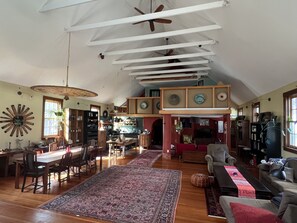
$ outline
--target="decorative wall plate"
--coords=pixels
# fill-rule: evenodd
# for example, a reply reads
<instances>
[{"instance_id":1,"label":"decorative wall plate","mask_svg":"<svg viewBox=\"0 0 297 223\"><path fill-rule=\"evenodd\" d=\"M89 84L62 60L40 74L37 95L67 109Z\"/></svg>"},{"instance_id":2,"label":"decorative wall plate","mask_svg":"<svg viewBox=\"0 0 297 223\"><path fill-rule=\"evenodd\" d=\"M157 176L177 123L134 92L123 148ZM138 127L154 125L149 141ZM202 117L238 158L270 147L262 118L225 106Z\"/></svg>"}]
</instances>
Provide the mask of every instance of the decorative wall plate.
<instances>
[{"instance_id":1,"label":"decorative wall plate","mask_svg":"<svg viewBox=\"0 0 297 223\"><path fill-rule=\"evenodd\" d=\"M140 106L141 109L145 109L148 108L148 103L146 101L142 101L139 106Z\"/></svg>"},{"instance_id":2,"label":"decorative wall plate","mask_svg":"<svg viewBox=\"0 0 297 223\"><path fill-rule=\"evenodd\" d=\"M104 118L108 117L108 111L106 110L103 111L103 116Z\"/></svg>"},{"instance_id":3,"label":"decorative wall plate","mask_svg":"<svg viewBox=\"0 0 297 223\"><path fill-rule=\"evenodd\" d=\"M160 109L160 102L157 102L156 105L156 107L159 111Z\"/></svg>"},{"instance_id":4,"label":"decorative wall plate","mask_svg":"<svg viewBox=\"0 0 297 223\"><path fill-rule=\"evenodd\" d=\"M170 105L178 105L180 102L180 97L176 94L172 94L171 96L170 94L168 101Z\"/></svg>"},{"instance_id":5,"label":"decorative wall plate","mask_svg":"<svg viewBox=\"0 0 297 223\"><path fill-rule=\"evenodd\" d=\"M3 123L5 124L0 128L4 129L5 134L6 133L10 131L10 136L12 137L16 133L16 137L23 136L25 131L27 135L29 130L30 132L33 128L29 127L35 124L29 120L34 120L33 113L34 112L29 112L30 108L25 106L25 105L18 104L17 108L13 105L11 105L11 109L7 107L6 110L8 111L4 111L1 113L5 116L0 116L1 122L0 120L1 125Z\"/></svg>"},{"instance_id":6,"label":"decorative wall plate","mask_svg":"<svg viewBox=\"0 0 297 223\"><path fill-rule=\"evenodd\" d=\"M203 104L205 101L205 95L203 94L196 94L194 97L194 99L195 103L199 104Z\"/></svg>"},{"instance_id":7,"label":"decorative wall plate","mask_svg":"<svg viewBox=\"0 0 297 223\"><path fill-rule=\"evenodd\" d=\"M220 101L225 101L227 98L227 93L225 92L221 92L217 94L217 99Z\"/></svg>"}]
</instances>

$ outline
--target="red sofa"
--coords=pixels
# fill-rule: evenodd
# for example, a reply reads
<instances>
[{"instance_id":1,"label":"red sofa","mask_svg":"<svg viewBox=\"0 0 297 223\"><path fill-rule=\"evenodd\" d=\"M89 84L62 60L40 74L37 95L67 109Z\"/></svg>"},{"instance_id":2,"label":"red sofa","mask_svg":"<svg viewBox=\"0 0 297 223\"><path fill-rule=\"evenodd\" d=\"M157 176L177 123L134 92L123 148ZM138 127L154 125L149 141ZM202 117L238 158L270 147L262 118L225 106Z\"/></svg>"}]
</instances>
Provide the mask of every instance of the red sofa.
<instances>
[{"instance_id":1,"label":"red sofa","mask_svg":"<svg viewBox=\"0 0 297 223\"><path fill-rule=\"evenodd\" d=\"M185 151L196 151L197 149L195 144L189 144L177 143L176 146L176 154L177 156L181 156L184 150Z\"/></svg>"}]
</instances>

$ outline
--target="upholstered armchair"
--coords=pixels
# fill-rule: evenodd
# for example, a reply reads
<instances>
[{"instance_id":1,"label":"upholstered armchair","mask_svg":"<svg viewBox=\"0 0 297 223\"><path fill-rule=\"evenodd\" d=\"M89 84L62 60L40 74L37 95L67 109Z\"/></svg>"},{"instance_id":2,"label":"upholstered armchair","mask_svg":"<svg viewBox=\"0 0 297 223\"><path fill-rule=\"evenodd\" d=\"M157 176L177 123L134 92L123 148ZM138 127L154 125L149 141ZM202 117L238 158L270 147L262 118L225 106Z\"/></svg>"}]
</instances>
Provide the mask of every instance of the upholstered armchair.
<instances>
[{"instance_id":1,"label":"upholstered armchair","mask_svg":"<svg viewBox=\"0 0 297 223\"><path fill-rule=\"evenodd\" d=\"M213 174L213 166L216 165L233 165L236 163L236 159L229 154L229 152L228 148L226 144L209 144L207 147L207 154L205 157L205 158L207 162L208 170L210 174Z\"/></svg>"}]
</instances>

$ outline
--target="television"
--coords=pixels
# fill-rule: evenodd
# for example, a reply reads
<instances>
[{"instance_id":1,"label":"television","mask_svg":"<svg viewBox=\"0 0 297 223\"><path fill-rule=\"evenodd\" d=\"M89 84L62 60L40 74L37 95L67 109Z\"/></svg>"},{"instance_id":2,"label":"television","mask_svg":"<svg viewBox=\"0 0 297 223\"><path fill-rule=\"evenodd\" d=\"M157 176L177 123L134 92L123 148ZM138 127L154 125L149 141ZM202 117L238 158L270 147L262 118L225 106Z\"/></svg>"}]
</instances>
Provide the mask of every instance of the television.
<instances>
[{"instance_id":1,"label":"television","mask_svg":"<svg viewBox=\"0 0 297 223\"><path fill-rule=\"evenodd\" d=\"M196 129L195 132L195 138L212 138L212 129L208 128L198 128L200 129Z\"/></svg>"}]
</instances>

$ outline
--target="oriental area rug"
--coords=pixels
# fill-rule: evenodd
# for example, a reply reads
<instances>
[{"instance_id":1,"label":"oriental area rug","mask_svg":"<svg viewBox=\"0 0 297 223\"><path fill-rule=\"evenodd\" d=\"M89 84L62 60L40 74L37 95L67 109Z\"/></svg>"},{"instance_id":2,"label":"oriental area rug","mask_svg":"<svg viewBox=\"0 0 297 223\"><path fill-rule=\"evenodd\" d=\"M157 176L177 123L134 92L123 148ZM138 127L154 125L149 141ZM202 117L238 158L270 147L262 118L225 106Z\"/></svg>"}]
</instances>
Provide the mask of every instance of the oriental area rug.
<instances>
[{"instance_id":1,"label":"oriental area rug","mask_svg":"<svg viewBox=\"0 0 297 223\"><path fill-rule=\"evenodd\" d=\"M148 150L143 153L139 155L128 163L127 165L133 165L145 167L151 167L162 154L162 151L150 150Z\"/></svg>"},{"instance_id":2,"label":"oriental area rug","mask_svg":"<svg viewBox=\"0 0 297 223\"><path fill-rule=\"evenodd\" d=\"M213 185L205 188L205 193L207 206L208 216L210 217L225 218L225 215L223 210L219 202L220 193L218 188Z\"/></svg>"},{"instance_id":3,"label":"oriental area rug","mask_svg":"<svg viewBox=\"0 0 297 223\"><path fill-rule=\"evenodd\" d=\"M113 166L93 176L87 180L67 191L56 198L39 207L39 208L77 216L82 216L119 223L170 223L174 222L176 208L181 187L181 171L134 166Z\"/></svg>"}]
</instances>

